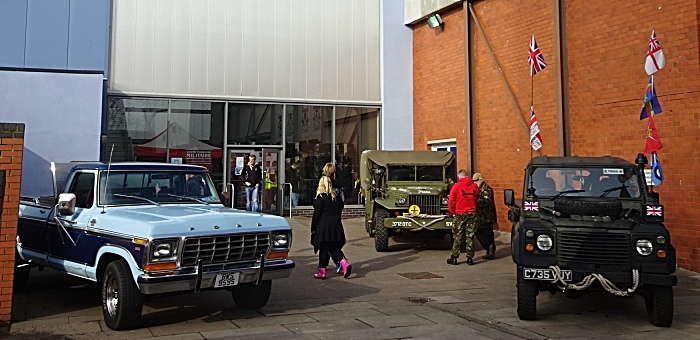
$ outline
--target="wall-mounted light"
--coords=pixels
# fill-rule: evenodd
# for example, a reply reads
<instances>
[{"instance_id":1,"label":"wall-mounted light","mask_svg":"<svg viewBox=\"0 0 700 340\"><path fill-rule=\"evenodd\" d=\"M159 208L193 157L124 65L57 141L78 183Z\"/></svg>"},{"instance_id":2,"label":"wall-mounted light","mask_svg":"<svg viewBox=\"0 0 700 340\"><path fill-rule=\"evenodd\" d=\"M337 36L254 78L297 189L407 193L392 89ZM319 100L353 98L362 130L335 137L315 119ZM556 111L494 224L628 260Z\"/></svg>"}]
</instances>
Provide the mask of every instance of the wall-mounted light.
<instances>
[{"instance_id":1,"label":"wall-mounted light","mask_svg":"<svg viewBox=\"0 0 700 340\"><path fill-rule=\"evenodd\" d=\"M443 24L443 22L439 14L435 14L433 15L432 15L427 18L427 22L430 28L433 29Z\"/></svg>"}]
</instances>

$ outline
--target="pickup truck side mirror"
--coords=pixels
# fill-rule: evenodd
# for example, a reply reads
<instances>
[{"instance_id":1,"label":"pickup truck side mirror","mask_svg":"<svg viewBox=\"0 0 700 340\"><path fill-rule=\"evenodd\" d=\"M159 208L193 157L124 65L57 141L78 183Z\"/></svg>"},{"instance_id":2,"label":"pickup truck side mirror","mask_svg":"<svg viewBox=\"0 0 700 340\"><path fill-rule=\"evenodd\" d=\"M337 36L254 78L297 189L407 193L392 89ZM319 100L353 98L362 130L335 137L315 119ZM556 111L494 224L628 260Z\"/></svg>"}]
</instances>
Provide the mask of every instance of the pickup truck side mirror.
<instances>
[{"instance_id":1,"label":"pickup truck side mirror","mask_svg":"<svg viewBox=\"0 0 700 340\"><path fill-rule=\"evenodd\" d=\"M508 207L513 206L515 205L514 190L510 189L505 189L504 192L504 201L505 205L510 206Z\"/></svg>"},{"instance_id":2,"label":"pickup truck side mirror","mask_svg":"<svg viewBox=\"0 0 700 340\"><path fill-rule=\"evenodd\" d=\"M76 196L71 193L63 193L59 195L58 202L58 211L59 215L64 216L71 216L75 213L76 201Z\"/></svg>"}]
</instances>

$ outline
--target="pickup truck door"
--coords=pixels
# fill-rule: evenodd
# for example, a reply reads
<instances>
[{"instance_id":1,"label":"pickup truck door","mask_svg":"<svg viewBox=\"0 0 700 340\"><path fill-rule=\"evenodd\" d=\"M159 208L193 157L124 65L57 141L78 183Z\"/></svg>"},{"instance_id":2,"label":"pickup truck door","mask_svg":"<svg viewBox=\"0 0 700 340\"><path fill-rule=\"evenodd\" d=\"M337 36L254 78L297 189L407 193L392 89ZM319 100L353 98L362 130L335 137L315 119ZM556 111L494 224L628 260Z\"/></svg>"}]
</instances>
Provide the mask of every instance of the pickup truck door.
<instances>
[{"instance_id":1,"label":"pickup truck door","mask_svg":"<svg viewBox=\"0 0 700 340\"><path fill-rule=\"evenodd\" d=\"M41 206L38 202L30 203L23 200L19 208L19 214L17 234L21 243L22 257L26 260L30 260L36 264L46 266L46 257L48 252L47 231L47 219L53 215L53 208Z\"/></svg>"},{"instance_id":2,"label":"pickup truck door","mask_svg":"<svg viewBox=\"0 0 700 340\"><path fill-rule=\"evenodd\" d=\"M82 277L86 276L85 268L87 264L92 264L95 259L96 250L100 246L92 244L97 238L87 234L88 225L92 216L95 212L96 171L83 170L74 172L69 179L68 192L76 195L76 207L74 215L60 217L58 222L54 219L50 220L48 230L49 256L49 265L53 268ZM61 225L57 224L60 220Z\"/></svg>"}]
</instances>

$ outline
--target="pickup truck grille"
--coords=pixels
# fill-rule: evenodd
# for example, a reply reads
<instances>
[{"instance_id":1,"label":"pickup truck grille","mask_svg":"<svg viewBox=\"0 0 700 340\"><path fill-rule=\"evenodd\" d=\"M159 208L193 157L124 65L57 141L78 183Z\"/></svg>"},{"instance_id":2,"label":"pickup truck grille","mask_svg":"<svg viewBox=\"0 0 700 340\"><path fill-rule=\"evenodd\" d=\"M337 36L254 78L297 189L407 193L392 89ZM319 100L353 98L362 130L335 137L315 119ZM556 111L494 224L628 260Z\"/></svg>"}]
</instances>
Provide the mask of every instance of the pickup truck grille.
<instances>
[{"instance_id":1,"label":"pickup truck grille","mask_svg":"<svg viewBox=\"0 0 700 340\"><path fill-rule=\"evenodd\" d=\"M220 264L243 261L256 260L262 254L266 253L270 245L269 233L255 233L251 234L240 234L222 235L206 237L190 238L185 239L181 264L183 266L191 266L196 265L197 261L201 258L203 265Z\"/></svg>"},{"instance_id":2,"label":"pickup truck grille","mask_svg":"<svg viewBox=\"0 0 700 340\"><path fill-rule=\"evenodd\" d=\"M569 262L593 264L630 265L630 235L626 234L610 233L604 232L563 230L559 229L557 234L556 241L557 253L560 261Z\"/></svg>"},{"instance_id":3,"label":"pickup truck grille","mask_svg":"<svg viewBox=\"0 0 700 340\"><path fill-rule=\"evenodd\" d=\"M439 215L440 213L440 196L436 195L409 195L409 205L417 205L420 209L420 214Z\"/></svg>"}]
</instances>

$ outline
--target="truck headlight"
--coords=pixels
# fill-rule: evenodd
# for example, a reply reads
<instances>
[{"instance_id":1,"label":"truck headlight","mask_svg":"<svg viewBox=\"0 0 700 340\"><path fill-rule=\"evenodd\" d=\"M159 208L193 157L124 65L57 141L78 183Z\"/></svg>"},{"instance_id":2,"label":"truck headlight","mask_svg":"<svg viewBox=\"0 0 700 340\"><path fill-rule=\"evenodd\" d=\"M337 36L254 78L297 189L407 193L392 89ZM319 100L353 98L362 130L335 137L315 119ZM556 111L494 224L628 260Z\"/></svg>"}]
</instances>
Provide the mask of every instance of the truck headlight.
<instances>
[{"instance_id":1,"label":"truck headlight","mask_svg":"<svg viewBox=\"0 0 700 340\"><path fill-rule=\"evenodd\" d=\"M448 197L443 197L441 200L441 204L444 205L448 205Z\"/></svg>"},{"instance_id":2,"label":"truck headlight","mask_svg":"<svg viewBox=\"0 0 700 340\"><path fill-rule=\"evenodd\" d=\"M651 241L646 239L641 239L636 241L636 250L640 255L645 256L652 254L653 250L653 245Z\"/></svg>"},{"instance_id":3,"label":"truck headlight","mask_svg":"<svg viewBox=\"0 0 700 340\"><path fill-rule=\"evenodd\" d=\"M289 247L290 235L287 233L280 233L278 234L274 234L273 237L273 247L276 248L287 248Z\"/></svg>"},{"instance_id":4,"label":"truck headlight","mask_svg":"<svg viewBox=\"0 0 700 340\"><path fill-rule=\"evenodd\" d=\"M553 244L551 237L548 235L542 234L537 237L536 243L538 248L543 251L547 251L551 249Z\"/></svg>"},{"instance_id":5,"label":"truck headlight","mask_svg":"<svg viewBox=\"0 0 700 340\"><path fill-rule=\"evenodd\" d=\"M406 198L404 197L400 197L397 199L397 203L400 205L404 205L406 202Z\"/></svg>"},{"instance_id":6,"label":"truck headlight","mask_svg":"<svg viewBox=\"0 0 700 340\"><path fill-rule=\"evenodd\" d=\"M151 253L153 259L159 259L170 258L175 257L177 249L177 240L154 240L151 247Z\"/></svg>"}]
</instances>

